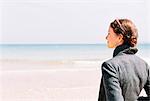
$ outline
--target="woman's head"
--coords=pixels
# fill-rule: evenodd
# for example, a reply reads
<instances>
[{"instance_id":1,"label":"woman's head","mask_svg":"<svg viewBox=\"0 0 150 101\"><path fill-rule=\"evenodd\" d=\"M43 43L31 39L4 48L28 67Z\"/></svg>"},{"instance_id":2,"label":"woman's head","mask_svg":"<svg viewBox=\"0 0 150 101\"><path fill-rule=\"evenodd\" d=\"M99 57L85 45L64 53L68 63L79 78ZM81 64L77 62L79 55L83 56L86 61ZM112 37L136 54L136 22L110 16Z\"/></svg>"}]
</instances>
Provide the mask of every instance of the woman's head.
<instances>
[{"instance_id":1,"label":"woman's head","mask_svg":"<svg viewBox=\"0 0 150 101\"><path fill-rule=\"evenodd\" d=\"M108 47L113 48L117 47L118 46L123 44L128 45L131 47L133 47L137 44L137 40L138 34L136 27L132 21L127 19L118 19L114 20L113 22L111 22L108 32L108 34L106 38L108 41Z\"/></svg>"}]
</instances>

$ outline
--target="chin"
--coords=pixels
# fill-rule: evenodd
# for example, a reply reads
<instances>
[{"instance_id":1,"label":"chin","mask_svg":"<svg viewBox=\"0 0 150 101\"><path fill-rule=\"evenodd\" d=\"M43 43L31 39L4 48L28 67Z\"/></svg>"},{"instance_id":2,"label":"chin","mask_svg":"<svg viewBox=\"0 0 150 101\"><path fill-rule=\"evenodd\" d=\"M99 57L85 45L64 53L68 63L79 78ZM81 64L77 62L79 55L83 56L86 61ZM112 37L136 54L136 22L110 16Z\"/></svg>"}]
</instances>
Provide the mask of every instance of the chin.
<instances>
[{"instance_id":1,"label":"chin","mask_svg":"<svg viewBox=\"0 0 150 101\"><path fill-rule=\"evenodd\" d=\"M107 47L110 48L115 48L115 46L113 45L109 45L108 43Z\"/></svg>"}]
</instances>

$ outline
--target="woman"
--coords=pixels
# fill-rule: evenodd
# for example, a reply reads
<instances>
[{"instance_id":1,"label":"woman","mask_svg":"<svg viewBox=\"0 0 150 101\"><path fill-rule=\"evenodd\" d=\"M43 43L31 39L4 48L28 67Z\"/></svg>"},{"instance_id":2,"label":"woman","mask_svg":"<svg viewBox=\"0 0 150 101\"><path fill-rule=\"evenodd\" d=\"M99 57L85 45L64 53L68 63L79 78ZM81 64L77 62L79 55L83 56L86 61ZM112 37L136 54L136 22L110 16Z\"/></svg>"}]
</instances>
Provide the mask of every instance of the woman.
<instances>
[{"instance_id":1,"label":"woman","mask_svg":"<svg viewBox=\"0 0 150 101\"><path fill-rule=\"evenodd\" d=\"M143 101L150 101L150 68L146 62L134 54L138 51L135 47L137 43L138 33L136 28L134 24L130 20L126 19L116 19L111 23L108 31L108 35L106 36L107 42L109 48L115 48L113 55L113 58L107 61L102 64L102 76L100 89L98 101L137 101L139 95L142 89L144 88L146 92L148 97Z\"/></svg>"}]
</instances>

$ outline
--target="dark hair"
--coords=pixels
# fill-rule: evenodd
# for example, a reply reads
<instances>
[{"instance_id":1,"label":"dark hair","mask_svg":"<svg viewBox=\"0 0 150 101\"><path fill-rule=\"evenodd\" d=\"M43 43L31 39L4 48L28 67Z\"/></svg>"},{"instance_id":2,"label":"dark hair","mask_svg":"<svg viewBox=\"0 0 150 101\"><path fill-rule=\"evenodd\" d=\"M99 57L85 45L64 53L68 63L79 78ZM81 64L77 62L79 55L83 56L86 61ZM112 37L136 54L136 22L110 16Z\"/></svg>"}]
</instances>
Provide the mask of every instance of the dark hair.
<instances>
[{"instance_id":1,"label":"dark hair","mask_svg":"<svg viewBox=\"0 0 150 101\"><path fill-rule=\"evenodd\" d=\"M133 47L137 44L138 32L136 27L132 21L128 19L117 19L113 21L110 25L113 29L113 30L117 35L122 34L123 36L124 43L122 43L130 46Z\"/></svg>"}]
</instances>

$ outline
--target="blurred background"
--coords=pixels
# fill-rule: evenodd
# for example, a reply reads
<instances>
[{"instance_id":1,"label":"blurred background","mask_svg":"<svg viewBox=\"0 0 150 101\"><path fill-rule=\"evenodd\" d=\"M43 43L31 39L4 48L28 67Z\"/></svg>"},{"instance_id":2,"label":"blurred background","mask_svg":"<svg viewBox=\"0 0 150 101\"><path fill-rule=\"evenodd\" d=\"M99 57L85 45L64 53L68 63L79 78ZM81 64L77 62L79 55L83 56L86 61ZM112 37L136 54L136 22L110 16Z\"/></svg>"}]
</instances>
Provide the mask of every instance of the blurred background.
<instances>
[{"instance_id":1,"label":"blurred background","mask_svg":"<svg viewBox=\"0 0 150 101\"><path fill-rule=\"evenodd\" d=\"M117 18L127 18L133 21L137 27L139 32L138 46L139 52L136 54L142 58L150 64L150 4L150 0L0 0L0 95L1 101L97 101L98 97L99 89L101 78L101 64L106 60L112 58L113 49L108 49L107 47L105 38L108 32L108 29L110 22ZM144 90L140 95L146 96Z\"/></svg>"}]
</instances>

